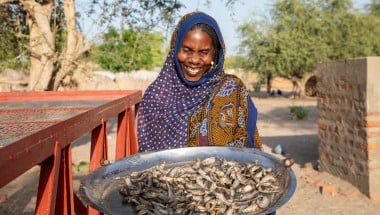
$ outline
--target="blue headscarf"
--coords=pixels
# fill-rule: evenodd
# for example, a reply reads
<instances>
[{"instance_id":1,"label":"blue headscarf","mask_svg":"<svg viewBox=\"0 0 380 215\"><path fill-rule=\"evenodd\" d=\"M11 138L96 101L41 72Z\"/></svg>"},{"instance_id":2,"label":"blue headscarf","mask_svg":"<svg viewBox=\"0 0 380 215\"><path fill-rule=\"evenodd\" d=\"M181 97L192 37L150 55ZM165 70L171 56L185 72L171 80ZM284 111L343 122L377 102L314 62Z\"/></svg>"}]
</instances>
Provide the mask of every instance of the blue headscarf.
<instances>
[{"instance_id":1,"label":"blue headscarf","mask_svg":"<svg viewBox=\"0 0 380 215\"><path fill-rule=\"evenodd\" d=\"M212 27L216 34L218 39L218 48L217 52L218 56L217 57L218 61L215 68L211 71L206 73L201 79L195 82L191 82L186 80L183 75L181 67L177 57L175 58L175 62L179 76L184 83L186 85L190 87L198 86L205 83L211 78L218 74L222 70L224 61L225 47L222 35L218 25L216 21L210 16L204 13L200 12L196 12L185 15L177 26L177 27L172 37L171 43L171 47L172 47L174 51L174 55L177 56L179 50L182 44L184 38L186 34L193 26L197 24L202 23L206 24Z\"/></svg>"}]
</instances>

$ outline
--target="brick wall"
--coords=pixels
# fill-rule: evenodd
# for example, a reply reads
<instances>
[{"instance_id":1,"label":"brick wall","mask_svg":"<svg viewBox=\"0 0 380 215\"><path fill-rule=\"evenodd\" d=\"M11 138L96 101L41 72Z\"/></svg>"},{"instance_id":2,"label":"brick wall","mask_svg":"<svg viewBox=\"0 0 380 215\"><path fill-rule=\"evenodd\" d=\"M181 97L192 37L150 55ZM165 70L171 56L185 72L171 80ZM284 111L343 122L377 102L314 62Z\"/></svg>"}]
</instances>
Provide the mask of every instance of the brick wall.
<instances>
[{"instance_id":1,"label":"brick wall","mask_svg":"<svg viewBox=\"0 0 380 215\"><path fill-rule=\"evenodd\" d=\"M320 141L319 149L320 167L322 171L328 172L350 182L357 187L363 193L373 200L380 200L380 57L368 57L348 60L324 63L318 65L316 74L317 78L317 86L318 94L317 98L318 126L318 133Z\"/></svg>"}]
</instances>

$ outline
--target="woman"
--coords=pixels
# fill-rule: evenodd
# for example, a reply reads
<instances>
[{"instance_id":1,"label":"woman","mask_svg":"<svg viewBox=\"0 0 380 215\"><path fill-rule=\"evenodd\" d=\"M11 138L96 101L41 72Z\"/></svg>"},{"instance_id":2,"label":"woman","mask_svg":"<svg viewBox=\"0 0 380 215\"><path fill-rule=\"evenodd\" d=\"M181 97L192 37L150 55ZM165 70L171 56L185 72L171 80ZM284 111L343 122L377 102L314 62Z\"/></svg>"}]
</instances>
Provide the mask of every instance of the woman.
<instances>
[{"instance_id":1,"label":"woman","mask_svg":"<svg viewBox=\"0 0 380 215\"><path fill-rule=\"evenodd\" d=\"M243 82L236 76L225 74L223 68L225 53L225 47L222 35L216 21L207 14L200 12L196 12L185 15L181 20L171 38L171 48L163 67L157 78L147 89L143 97L138 114L138 140L140 152L191 146L210 146L214 145L223 146L248 147L262 148L262 145L256 127L257 111Z\"/></svg>"},{"instance_id":2,"label":"woman","mask_svg":"<svg viewBox=\"0 0 380 215\"><path fill-rule=\"evenodd\" d=\"M138 116L138 140L140 152L192 146L204 146L209 145L262 148L262 143L259 137L256 126L257 116L257 111L243 82L236 76L225 74L223 68L225 49L223 38L217 23L213 18L203 12L195 12L186 15L181 19L171 39L171 48L163 67L156 80L147 88L140 105ZM293 159L285 159L284 164L289 167L294 163Z\"/></svg>"}]
</instances>

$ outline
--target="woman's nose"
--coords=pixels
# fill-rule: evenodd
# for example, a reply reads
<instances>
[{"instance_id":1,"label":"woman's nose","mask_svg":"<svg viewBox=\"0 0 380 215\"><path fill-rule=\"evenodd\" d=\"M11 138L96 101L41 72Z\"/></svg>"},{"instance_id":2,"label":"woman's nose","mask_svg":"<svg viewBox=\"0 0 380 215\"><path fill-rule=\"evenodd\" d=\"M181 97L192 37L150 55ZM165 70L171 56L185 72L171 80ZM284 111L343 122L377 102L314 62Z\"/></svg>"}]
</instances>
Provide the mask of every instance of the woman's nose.
<instances>
[{"instance_id":1,"label":"woman's nose","mask_svg":"<svg viewBox=\"0 0 380 215\"><path fill-rule=\"evenodd\" d=\"M189 59L189 62L193 64L197 64L201 61L201 57L197 54L192 54Z\"/></svg>"}]
</instances>

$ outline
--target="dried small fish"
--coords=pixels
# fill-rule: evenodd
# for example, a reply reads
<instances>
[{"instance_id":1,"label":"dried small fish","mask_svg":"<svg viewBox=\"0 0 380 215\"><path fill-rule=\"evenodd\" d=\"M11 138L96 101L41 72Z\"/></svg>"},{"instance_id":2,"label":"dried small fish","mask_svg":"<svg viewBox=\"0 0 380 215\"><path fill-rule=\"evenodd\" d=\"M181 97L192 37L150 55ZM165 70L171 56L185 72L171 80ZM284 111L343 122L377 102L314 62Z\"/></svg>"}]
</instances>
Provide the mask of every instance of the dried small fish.
<instances>
[{"instance_id":1,"label":"dried small fish","mask_svg":"<svg viewBox=\"0 0 380 215\"><path fill-rule=\"evenodd\" d=\"M252 204L248 206L241 210L242 213L252 213L257 212L259 208L258 205L254 204Z\"/></svg>"},{"instance_id":2,"label":"dried small fish","mask_svg":"<svg viewBox=\"0 0 380 215\"><path fill-rule=\"evenodd\" d=\"M208 157L210 158L206 158L202 160L201 161L201 165L207 166L212 165L216 163L216 158L214 157Z\"/></svg>"},{"instance_id":3,"label":"dried small fish","mask_svg":"<svg viewBox=\"0 0 380 215\"><path fill-rule=\"evenodd\" d=\"M120 191L123 196L123 202L133 205L137 214L242 214L257 213L271 206L277 200L279 195L283 190L281 183L272 169L261 166L258 161L247 164L243 164L236 161L213 157L203 158L198 158L193 162L178 166L168 167L164 161L151 168L138 172L134 172L124 177L116 178L124 183Z\"/></svg>"},{"instance_id":4,"label":"dried small fish","mask_svg":"<svg viewBox=\"0 0 380 215\"><path fill-rule=\"evenodd\" d=\"M257 200L256 202L258 207L265 209L263 208L267 208L269 206L270 202L269 198L267 196L261 195Z\"/></svg>"}]
</instances>

